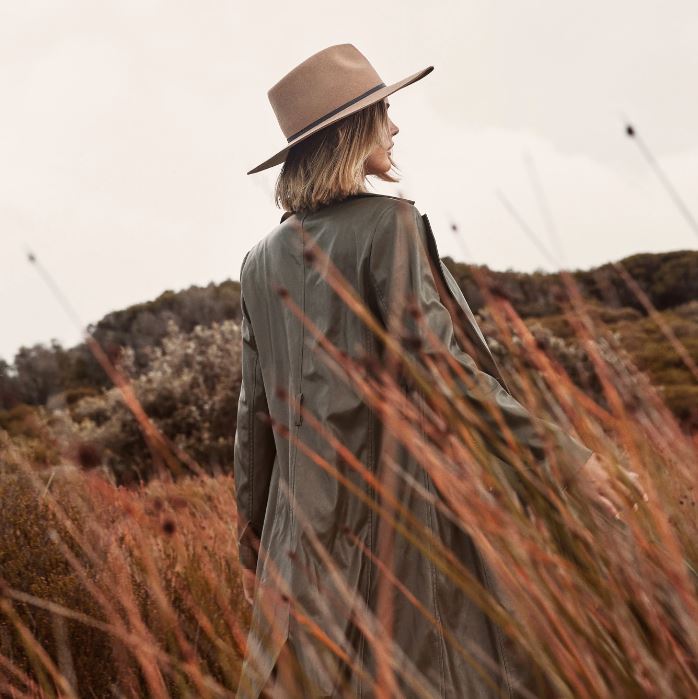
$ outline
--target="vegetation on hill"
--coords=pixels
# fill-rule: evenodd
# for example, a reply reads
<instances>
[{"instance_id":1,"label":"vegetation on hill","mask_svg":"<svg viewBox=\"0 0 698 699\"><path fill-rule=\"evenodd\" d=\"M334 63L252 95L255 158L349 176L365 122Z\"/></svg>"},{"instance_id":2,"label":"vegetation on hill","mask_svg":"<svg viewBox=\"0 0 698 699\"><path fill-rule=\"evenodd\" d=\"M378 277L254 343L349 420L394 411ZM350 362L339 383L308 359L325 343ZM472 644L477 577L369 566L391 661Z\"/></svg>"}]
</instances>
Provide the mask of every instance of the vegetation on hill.
<instances>
[{"instance_id":1,"label":"vegetation on hill","mask_svg":"<svg viewBox=\"0 0 698 699\"><path fill-rule=\"evenodd\" d=\"M227 280L219 284L210 283L205 287L192 286L179 292L165 291L154 300L133 305L125 309L111 312L95 324L88 326L88 330L111 358L115 360L126 346L134 351L133 363L137 370L145 370L148 365L151 348L159 347L168 332L168 324L173 321L183 333L191 333L198 324L205 327L228 320L240 321L239 281ZM0 359L0 408L9 408L19 403L43 406L53 394L67 393L66 400L71 401L76 390L78 397L84 390L97 390L109 388L111 382L86 345L81 343L67 350L55 341L47 346L41 343L28 347L23 347L16 353L12 365Z\"/></svg>"},{"instance_id":2,"label":"vegetation on hill","mask_svg":"<svg viewBox=\"0 0 698 699\"><path fill-rule=\"evenodd\" d=\"M235 421L240 382L239 349L239 282L230 281L161 294L156 300L110 313L90 329L95 337L132 380L136 395L159 429L188 452L210 473L231 471ZM20 349L12 366L0 363L0 439L13 441L24 455L40 465L61 463L64 459L107 467L121 484L151 477L154 462L137 421L84 343L67 350L56 343ZM698 252L684 251L651 255L635 255L621 261L659 313L651 318L612 265L573 273L594 320L609 329L618 346L656 387L686 432L698 430L698 387L685 362L665 334L667 327L698 364L698 274ZM489 287L512 305L540 344L596 402L605 407L606 399L586 348L581 346L565 309L566 294L560 274L493 272L484 267L473 268L445 257L445 261L462 288L506 376L516 371L497 325L493 322L476 279L484 273ZM61 433L62 441L50 436ZM9 459L0 455L0 465Z\"/></svg>"},{"instance_id":3,"label":"vegetation on hill","mask_svg":"<svg viewBox=\"0 0 698 699\"><path fill-rule=\"evenodd\" d=\"M473 270L483 270L498 292L509 300L520 315L525 318L559 314L567 295L559 273L534 272L530 274L508 270L504 272L493 272L486 267L455 262L449 257L444 257L444 261L463 291L473 311L479 311L484 305L482 293ZM664 253L643 253L630 256L618 261L633 278L657 310L666 310L698 299L698 251L683 250ZM575 270L572 274L584 298L590 302L598 302L599 306L616 309L633 309L645 316L646 310L612 264L608 263L587 271Z\"/></svg>"}]
</instances>

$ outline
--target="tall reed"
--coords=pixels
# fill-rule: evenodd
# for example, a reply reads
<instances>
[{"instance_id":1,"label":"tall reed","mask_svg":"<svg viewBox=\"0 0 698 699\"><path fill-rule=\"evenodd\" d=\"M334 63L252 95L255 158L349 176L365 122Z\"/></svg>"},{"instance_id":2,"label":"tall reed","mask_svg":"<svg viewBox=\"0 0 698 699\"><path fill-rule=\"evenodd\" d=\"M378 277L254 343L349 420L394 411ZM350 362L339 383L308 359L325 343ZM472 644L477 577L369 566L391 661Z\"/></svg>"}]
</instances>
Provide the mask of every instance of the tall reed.
<instances>
[{"instance_id":1,"label":"tall reed","mask_svg":"<svg viewBox=\"0 0 698 699\"><path fill-rule=\"evenodd\" d=\"M409 510L313 414L312 406L296 405L310 425L383 500L364 500L498 623L544 679L545 696L597 699L601 697L694 697L698 695L698 530L695 510L697 442L682 431L656 391L619 349L607 327L590 316L571 275L564 275L568 298L566 317L589 356L604 392L604 404L596 404L539 345L509 302L492 292L486 279L478 279L511 366L506 378L512 392L533 414L553 420L596 452L606 477L598 481L598 493L587 485L584 467L565 488L552 452L544 466L519 449L511 434L494 459L490 447L501 416L478 416L459 391L474 380L446 351L422 353L421 341L435 342L419 309L404 301L421 340L405 337L401 325L384 328L316 246L308 239L308 263L320 266L333 289L383 342L394 363L379 364L369 356L350 356L334 347L280 288L284 304L305 325L317 352L375 411L394 440L408 449L437 486L437 494L421 493L471 537L495 573L507 604L491 597L456 556L417 523ZM120 371L93 341L89 344L139 421L164 478L131 490L116 488L97 474L68 469L61 473L41 473L17 457L17 472L1 479L5 523L0 526L0 694L16 697L166 696L234 697L251 613L242 596L235 549L234 486L229 476L207 477L188 457L161 436ZM430 696L428 686L375 616L351 590L301 510L297 517L343 600L356 603L356 620L378 659L377 696L387 696L399 670L417 696ZM347 647L332 638L331 616L325 629L314 625L297 606L292 610L330 654L352 663ZM430 625L436 622L380 558L374 560L386 585L408 599ZM487 665L465 639L446 637L465 663ZM328 473L341 480L342 473L299 441L296 445ZM407 394L394 378L397 363L416 389ZM387 455L394 479L405 478L398 462ZM168 476L183 469L199 474L173 482ZM621 513L618 520L599 504L608 502ZM366 491L344 480L360 499ZM457 327L459 341L467 348L469 338Z\"/></svg>"}]
</instances>

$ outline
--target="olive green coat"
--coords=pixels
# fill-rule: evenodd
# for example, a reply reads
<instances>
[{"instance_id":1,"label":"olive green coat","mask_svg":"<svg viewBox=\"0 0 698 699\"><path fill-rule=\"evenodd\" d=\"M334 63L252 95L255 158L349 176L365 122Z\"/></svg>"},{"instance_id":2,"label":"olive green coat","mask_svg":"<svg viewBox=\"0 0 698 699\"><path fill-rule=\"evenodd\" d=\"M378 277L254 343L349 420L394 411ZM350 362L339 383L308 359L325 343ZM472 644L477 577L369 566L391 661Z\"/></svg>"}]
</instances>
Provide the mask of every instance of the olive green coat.
<instances>
[{"instance_id":1,"label":"olive green coat","mask_svg":"<svg viewBox=\"0 0 698 699\"><path fill-rule=\"evenodd\" d=\"M348 531L375 552L380 519L364 500L343 486L297 446L296 439L321 456L371 499L376 492L297 411L296 400L374 473L379 466L385 428L357 392L322 359L316 340L277 292L280 287L332 344L353 358L364 352L381 360L384 347L330 287L321 268L305 255L297 216L286 213L279 224L247 253L240 269L243 344L242 371L234 459L241 565L256 569L258 580L246 655L237 697L255 699L268 678L283 643L288 640L320 697L337 691L337 677L328 654L319 652L308 631L314 622L330 639L354 653L354 660L370 672L374 666L370 646L354 624L351 605L339 592L312 541L322 543L359 605L376 609L376 563L351 541ZM511 396L472 313L455 280L440 260L427 216L421 215L411 200L369 193L352 196L303 217L303 229L386 326L393 282L398 276L409 285L402 293L415 295L430 327L458 361L491 389L482 401L496 402L517 439L536 453L544 454L530 414ZM430 623L402 593L394 590L394 634L401 692L407 697L513 697L515 681L525 679L503 634L460 589L413 545L396 534L393 572L438 623ZM470 538L401 478L397 497L493 591L496 584ZM493 660L492 676L500 689L495 693L447 642L448 631L467 647L474 644ZM439 494L431 479L407 449L400 444L396 456L401 468L431 494ZM571 477L594 453L556 427L560 447L570 456ZM474 358L460 347L454 335L454 321L461 326L476 349ZM354 672L351 679L355 696L373 697L367 682ZM437 291L442 283L459 318L454 319ZM410 675L421 677L421 691L410 682ZM294 603L277 593L285 586ZM393 268L394 252L401 250Z\"/></svg>"}]
</instances>

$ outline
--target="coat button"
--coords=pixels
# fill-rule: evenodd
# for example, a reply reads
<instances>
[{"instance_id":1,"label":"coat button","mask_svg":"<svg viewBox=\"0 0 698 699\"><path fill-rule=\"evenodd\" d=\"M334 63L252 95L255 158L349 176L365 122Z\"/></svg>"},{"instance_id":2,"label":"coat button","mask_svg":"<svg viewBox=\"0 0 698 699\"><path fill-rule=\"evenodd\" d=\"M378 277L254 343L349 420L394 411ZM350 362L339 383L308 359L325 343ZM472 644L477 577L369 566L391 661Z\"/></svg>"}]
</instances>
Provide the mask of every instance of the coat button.
<instances>
[{"instance_id":1,"label":"coat button","mask_svg":"<svg viewBox=\"0 0 698 699\"><path fill-rule=\"evenodd\" d=\"M300 411L300 406L302 405L303 401L303 394L301 391L298 395L298 400L299 406L295 422L296 425L298 426L302 425L303 417Z\"/></svg>"}]
</instances>

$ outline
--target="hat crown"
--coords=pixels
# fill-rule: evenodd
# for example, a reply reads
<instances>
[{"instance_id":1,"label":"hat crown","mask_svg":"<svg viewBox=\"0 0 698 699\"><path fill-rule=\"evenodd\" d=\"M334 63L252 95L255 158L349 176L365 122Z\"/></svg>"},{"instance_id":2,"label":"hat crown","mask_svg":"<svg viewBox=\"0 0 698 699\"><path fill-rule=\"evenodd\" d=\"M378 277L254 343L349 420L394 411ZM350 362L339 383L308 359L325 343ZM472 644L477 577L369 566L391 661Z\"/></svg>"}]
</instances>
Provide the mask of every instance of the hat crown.
<instances>
[{"instance_id":1,"label":"hat crown","mask_svg":"<svg viewBox=\"0 0 698 699\"><path fill-rule=\"evenodd\" d=\"M324 49L312 55L290 71L268 91L268 97L280 127L286 138L290 138L316 121L383 84L382 80L367 58L352 44L339 44Z\"/></svg>"}]
</instances>

